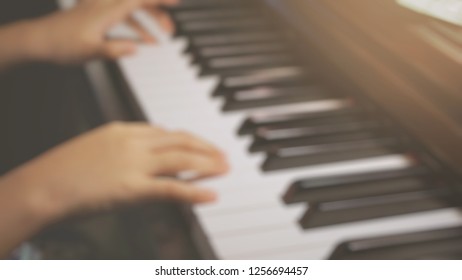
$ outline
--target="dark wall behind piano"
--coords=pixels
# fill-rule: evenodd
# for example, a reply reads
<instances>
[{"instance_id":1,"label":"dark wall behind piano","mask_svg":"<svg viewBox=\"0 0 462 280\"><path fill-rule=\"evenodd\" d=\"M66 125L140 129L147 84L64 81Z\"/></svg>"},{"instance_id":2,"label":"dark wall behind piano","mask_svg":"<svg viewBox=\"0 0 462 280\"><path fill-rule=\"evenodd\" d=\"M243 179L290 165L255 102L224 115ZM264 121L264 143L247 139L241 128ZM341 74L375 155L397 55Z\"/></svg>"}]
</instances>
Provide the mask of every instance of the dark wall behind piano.
<instances>
[{"instance_id":1,"label":"dark wall behind piano","mask_svg":"<svg viewBox=\"0 0 462 280\"><path fill-rule=\"evenodd\" d=\"M88 129L100 124L102 120L94 97L82 67L68 67L44 64L35 64L16 67L0 74L0 175L18 165L27 161L53 146ZM2 0L0 4L0 24L6 24L19 20L40 16L54 11L56 7L54 0L20 0L8 1Z\"/></svg>"}]
</instances>

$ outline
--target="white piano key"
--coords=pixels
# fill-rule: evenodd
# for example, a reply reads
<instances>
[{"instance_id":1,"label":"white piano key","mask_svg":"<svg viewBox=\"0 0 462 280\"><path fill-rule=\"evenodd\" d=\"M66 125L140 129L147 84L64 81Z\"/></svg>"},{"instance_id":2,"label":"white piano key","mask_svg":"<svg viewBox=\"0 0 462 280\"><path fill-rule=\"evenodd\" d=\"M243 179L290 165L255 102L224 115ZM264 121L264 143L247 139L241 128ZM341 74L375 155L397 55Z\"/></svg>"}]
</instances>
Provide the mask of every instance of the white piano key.
<instances>
[{"instance_id":1,"label":"white piano key","mask_svg":"<svg viewBox=\"0 0 462 280\"><path fill-rule=\"evenodd\" d=\"M324 253L316 258L324 258L339 242L351 239L377 237L377 236L428 230L461 225L461 216L459 211L455 209L445 209L440 210L380 219L314 229L305 231L296 226L269 231L261 231L254 234L228 236L223 238L212 236L212 244L220 250L217 254L226 259L246 259L251 255L259 252L263 252L280 250L284 248L298 246L305 247L308 252L311 246L315 247L319 244L324 244Z\"/></svg>"},{"instance_id":2,"label":"white piano key","mask_svg":"<svg viewBox=\"0 0 462 280\"><path fill-rule=\"evenodd\" d=\"M368 172L374 172L388 170L404 169L412 165L412 161L405 156L399 154L387 156L343 162L339 162L330 164L326 164L309 167L305 167L269 173L265 173L262 180L263 184L273 182L289 183L294 180L342 175L356 174ZM206 180L203 184L210 185L213 189L213 185L221 185L216 190L224 191L230 188L238 191L242 188L251 190L253 186L236 186L235 182L239 180L251 183L253 178L261 177L262 172L257 167L254 171L257 177L240 179L238 174L232 172L228 175L218 179Z\"/></svg>"},{"instance_id":3,"label":"white piano key","mask_svg":"<svg viewBox=\"0 0 462 280\"><path fill-rule=\"evenodd\" d=\"M223 184L216 184L215 190L219 193L220 200L218 204L199 207L196 210L200 215L201 220L208 232L214 236L225 235L238 231L243 231L243 226L249 231L255 230L262 225L283 226L287 225L287 220L295 221L302 217L296 215L292 212L288 210L291 208L282 202L282 197L288 186L288 182L296 178L291 174L286 177L280 177L279 180L260 175L261 178L253 181L240 182L242 187L237 186L233 187L223 188ZM262 214L257 223L250 218L255 211ZM239 223L226 223L218 222L222 219L228 221L242 221ZM234 180L234 185L238 180ZM365 169L357 169L363 171ZM394 168L399 168L395 165ZM278 212L278 215L273 214Z\"/></svg>"},{"instance_id":4,"label":"white piano key","mask_svg":"<svg viewBox=\"0 0 462 280\"><path fill-rule=\"evenodd\" d=\"M307 210L307 206L303 204L292 205L289 207L284 208L281 201L277 201L272 205L261 205L256 203L246 208L241 208L236 211L232 211L224 212L219 215L205 216L207 215L200 215L200 220L205 226L208 233L216 237L221 237L238 234L245 234L254 233L263 230L270 230L276 228L287 227L291 227L297 224L298 219L302 217L303 213ZM276 196L272 198L276 201Z\"/></svg>"},{"instance_id":5,"label":"white piano key","mask_svg":"<svg viewBox=\"0 0 462 280\"><path fill-rule=\"evenodd\" d=\"M106 33L106 37L112 40L126 40L141 41L141 38L139 34L132 28L128 25L123 23L120 23L113 27Z\"/></svg>"}]
</instances>

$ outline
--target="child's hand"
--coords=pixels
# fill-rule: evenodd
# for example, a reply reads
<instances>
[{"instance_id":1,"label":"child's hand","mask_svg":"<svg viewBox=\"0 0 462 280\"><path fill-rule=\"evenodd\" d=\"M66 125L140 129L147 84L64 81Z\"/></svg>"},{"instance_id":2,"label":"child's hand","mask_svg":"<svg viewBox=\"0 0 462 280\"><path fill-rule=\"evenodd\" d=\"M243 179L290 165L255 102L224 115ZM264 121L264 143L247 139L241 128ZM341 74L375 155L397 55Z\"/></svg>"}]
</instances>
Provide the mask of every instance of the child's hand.
<instances>
[{"instance_id":1,"label":"child's hand","mask_svg":"<svg viewBox=\"0 0 462 280\"><path fill-rule=\"evenodd\" d=\"M172 30L173 27L168 17L157 8L161 5L175 5L179 0L80 0L76 7L68 11L57 13L31 22L28 34L30 50L38 60L49 61L59 63L79 63L94 58L103 58L114 59L134 53L136 49L136 42L125 40L108 40L105 35L114 26L125 21L129 21L133 12L140 8L146 8L153 13L168 30ZM155 40L140 28L136 28L145 42L151 42Z\"/></svg>"},{"instance_id":2,"label":"child's hand","mask_svg":"<svg viewBox=\"0 0 462 280\"><path fill-rule=\"evenodd\" d=\"M32 208L44 213L42 216L57 218L80 211L97 210L121 203L130 203L153 199L174 199L194 203L210 202L215 200L215 193L196 187L192 182L180 181L171 177L184 172L192 172L199 177L217 176L227 172L228 167L224 155L211 145L189 134L180 132L170 132L143 124L112 124L89 133L53 150L6 176L5 180L28 201L34 204Z\"/></svg>"}]
</instances>

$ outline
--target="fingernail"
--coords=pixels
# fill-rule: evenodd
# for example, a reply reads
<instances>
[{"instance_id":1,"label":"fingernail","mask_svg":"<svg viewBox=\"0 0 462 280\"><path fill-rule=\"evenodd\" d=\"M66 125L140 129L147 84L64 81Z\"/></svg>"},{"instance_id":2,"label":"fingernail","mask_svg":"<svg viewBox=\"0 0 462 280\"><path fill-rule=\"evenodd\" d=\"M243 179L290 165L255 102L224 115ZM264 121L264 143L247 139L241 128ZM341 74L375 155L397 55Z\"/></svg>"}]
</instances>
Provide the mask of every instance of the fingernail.
<instances>
[{"instance_id":1,"label":"fingernail","mask_svg":"<svg viewBox=\"0 0 462 280\"><path fill-rule=\"evenodd\" d=\"M218 198L218 197L216 193L208 190L202 190L200 196L200 201L204 203L211 202L215 202Z\"/></svg>"},{"instance_id":2,"label":"fingernail","mask_svg":"<svg viewBox=\"0 0 462 280\"><path fill-rule=\"evenodd\" d=\"M123 45L125 46L120 46L117 51L119 55L131 55L136 53L137 49L138 48L134 45Z\"/></svg>"}]
</instances>

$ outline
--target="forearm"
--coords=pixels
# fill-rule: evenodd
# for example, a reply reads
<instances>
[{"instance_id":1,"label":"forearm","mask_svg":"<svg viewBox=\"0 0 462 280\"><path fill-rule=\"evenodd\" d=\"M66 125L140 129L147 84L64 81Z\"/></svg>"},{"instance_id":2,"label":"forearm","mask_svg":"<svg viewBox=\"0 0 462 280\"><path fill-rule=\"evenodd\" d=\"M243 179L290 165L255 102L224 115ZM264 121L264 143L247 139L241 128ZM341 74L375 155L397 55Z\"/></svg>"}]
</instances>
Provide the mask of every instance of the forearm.
<instances>
[{"instance_id":1,"label":"forearm","mask_svg":"<svg viewBox=\"0 0 462 280\"><path fill-rule=\"evenodd\" d=\"M18 172L14 172L0 179L0 259L5 258L19 245L23 242L27 240L42 229L46 225L54 221L55 217L51 207L47 203L43 196L33 191L34 187L23 175Z\"/></svg>"},{"instance_id":2,"label":"forearm","mask_svg":"<svg viewBox=\"0 0 462 280\"><path fill-rule=\"evenodd\" d=\"M22 63L42 60L41 55L43 48L40 44L40 42L43 38L44 34L40 34L40 30L37 24L35 24L37 20L32 21L23 21L0 27L0 70Z\"/></svg>"}]
</instances>

